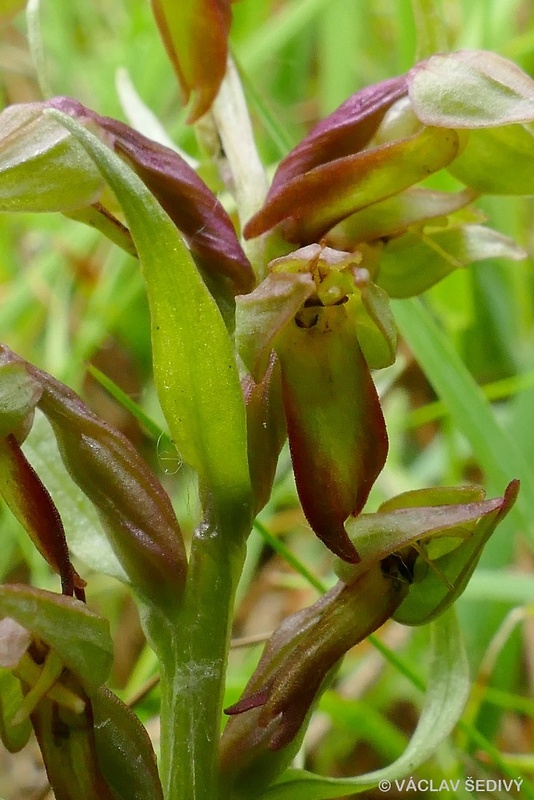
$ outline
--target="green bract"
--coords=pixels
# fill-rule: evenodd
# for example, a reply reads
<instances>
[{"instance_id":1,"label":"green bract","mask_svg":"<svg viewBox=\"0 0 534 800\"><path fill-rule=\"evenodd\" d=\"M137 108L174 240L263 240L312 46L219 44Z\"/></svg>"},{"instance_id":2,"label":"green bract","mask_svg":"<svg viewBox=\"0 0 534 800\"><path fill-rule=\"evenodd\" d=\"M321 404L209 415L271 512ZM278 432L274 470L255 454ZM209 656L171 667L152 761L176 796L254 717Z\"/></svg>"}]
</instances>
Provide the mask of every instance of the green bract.
<instances>
[{"instance_id":1,"label":"green bract","mask_svg":"<svg viewBox=\"0 0 534 800\"><path fill-rule=\"evenodd\" d=\"M49 111L84 145L121 201L142 264L151 312L152 340L155 378L161 405L177 448L185 460L198 471L202 485L221 513L247 514L250 500L250 487L246 446L246 427L244 407L235 360L223 320L175 226L135 174L82 126L69 117L56 111ZM223 417L218 413L221 406L226 409Z\"/></svg>"},{"instance_id":2,"label":"green bract","mask_svg":"<svg viewBox=\"0 0 534 800\"><path fill-rule=\"evenodd\" d=\"M164 800L158 773L155 754L148 734L133 711L107 689L101 687L93 699L93 710L96 750L101 769L117 800Z\"/></svg>"}]
</instances>

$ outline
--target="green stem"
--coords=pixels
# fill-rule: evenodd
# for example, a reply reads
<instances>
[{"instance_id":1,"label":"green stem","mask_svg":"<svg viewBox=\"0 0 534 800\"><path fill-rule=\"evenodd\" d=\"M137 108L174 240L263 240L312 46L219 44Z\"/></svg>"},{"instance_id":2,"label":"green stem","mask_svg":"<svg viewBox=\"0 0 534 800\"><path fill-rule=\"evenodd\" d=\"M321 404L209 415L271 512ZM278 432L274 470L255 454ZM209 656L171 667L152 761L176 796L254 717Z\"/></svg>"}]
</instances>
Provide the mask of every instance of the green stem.
<instances>
[{"instance_id":1,"label":"green stem","mask_svg":"<svg viewBox=\"0 0 534 800\"><path fill-rule=\"evenodd\" d=\"M427 58L433 54L439 52L447 52L448 46L446 32L443 22L441 11L441 5L439 0L412 0L412 8L416 30L417 41L416 52L416 62Z\"/></svg>"},{"instance_id":2,"label":"green stem","mask_svg":"<svg viewBox=\"0 0 534 800\"><path fill-rule=\"evenodd\" d=\"M161 663L161 757L160 770L165 800L218 800L220 793L218 782L218 754L221 716L235 591L244 558L244 537L237 540L234 529L227 530L228 525L204 524L196 532L193 542L184 599L175 624L156 624L151 630Z\"/></svg>"},{"instance_id":3,"label":"green stem","mask_svg":"<svg viewBox=\"0 0 534 800\"><path fill-rule=\"evenodd\" d=\"M242 226L259 210L263 203L268 190L268 179L257 150L247 106L239 74L231 58L229 58L226 74L211 110L231 173L240 222ZM260 281L264 278L266 237L262 236L242 243L245 251Z\"/></svg>"},{"instance_id":4,"label":"green stem","mask_svg":"<svg viewBox=\"0 0 534 800\"><path fill-rule=\"evenodd\" d=\"M268 190L268 180L257 150L250 118L239 74L231 58L229 58L226 73L211 111L217 128L232 175L236 202L241 223L244 225L249 218L261 208Z\"/></svg>"}]
</instances>

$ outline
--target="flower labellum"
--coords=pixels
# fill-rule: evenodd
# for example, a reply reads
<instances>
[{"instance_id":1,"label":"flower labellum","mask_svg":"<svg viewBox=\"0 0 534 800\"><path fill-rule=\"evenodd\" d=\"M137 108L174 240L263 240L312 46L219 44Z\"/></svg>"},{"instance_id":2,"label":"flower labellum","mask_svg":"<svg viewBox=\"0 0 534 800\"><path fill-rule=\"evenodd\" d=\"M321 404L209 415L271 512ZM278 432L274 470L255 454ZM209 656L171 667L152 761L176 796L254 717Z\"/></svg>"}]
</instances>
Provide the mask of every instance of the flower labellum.
<instances>
[{"instance_id":1,"label":"flower labellum","mask_svg":"<svg viewBox=\"0 0 534 800\"><path fill-rule=\"evenodd\" d=\"M284 405L292 460L298 492L304 512L314 532L333 552L349 562L357 562L359 557L344 528L346 518L362 510L370 490L385 461L388 447L384 421L377 393L354 330L343 304L326 307L309 306L302 311L278 339L275 348L281 364Z\"/></svg>"},{"instance_id":2,"label":"flower labellum","mask_svg":"<svg viewBox=\"0 0 534 800\"><path fill-rule=\"evenodd\" d=\"M388 447L387 434L379 400L369 369L390 364L395 352L396 334L385 294L370 281L368 272L357 267L361 255L337 251L318 245L310 245L271 262L271 272L254 292L237 300L236 339L241 357L256 381L261 381L269 355L274 350L280 366L283 404L296 486L305 516L313 530L332 552L349 562L356 563L360 558L344 527L346 519L362 510L372 486L384 464Z\"/></svg>"}]
</instances>

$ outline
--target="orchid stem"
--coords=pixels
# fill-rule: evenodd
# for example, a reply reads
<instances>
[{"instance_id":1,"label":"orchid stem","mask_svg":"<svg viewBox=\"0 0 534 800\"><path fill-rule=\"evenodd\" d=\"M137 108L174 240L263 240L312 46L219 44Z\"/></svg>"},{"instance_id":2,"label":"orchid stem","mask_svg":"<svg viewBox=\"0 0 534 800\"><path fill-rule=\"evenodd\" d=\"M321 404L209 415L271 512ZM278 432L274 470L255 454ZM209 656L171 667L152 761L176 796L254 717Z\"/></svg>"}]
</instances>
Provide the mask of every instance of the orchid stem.
<instances>
[{"instance_id":1,"label":"orchid stem","mask_svg":"<svg viewBox=\"0 0 534 800\"><path fill-rule=\"evenodd\" d=\"M228 59L226 74L212 108L211 112L221 140L224 152L232 177L233 186L240 222L242 226L259 210L263 203L268 190L268 179L256 147L251 122L239 74L232 59ZM257 273L259 278L263 278L264 254L265 245L264 237L259 237L249 242L244 242L245 251Z\"/></svg>"},{"instance_id":2,"label":"orchid stem","mask_svg":"<svg viewBox=\"0 0 534 800\"><path fill-rule=\"evenodd\" d=\"M165 800L219 800L218 759L220 728L235 590L244 559L244 537L238 542L234 532L217 525L206 524L199 527L194 537L184 598L175 624L167 627L166 642L160 650L162 699L161 712L161 759L160 770ZM161 626L153 640L161 642Z\"/></svg>"},{"instance_id":3,"label":"orchid stem","mask_svg":"<svg viewBox=\"0 0 534 800\"><path fill-rule=\"evenodd\" d=\"M417 41L415 59L416 63L438 52L447 52L448 48L447 37L442 15L440 0L412 0L412 9L416 30Z\"/></svg>"}]
</instances>

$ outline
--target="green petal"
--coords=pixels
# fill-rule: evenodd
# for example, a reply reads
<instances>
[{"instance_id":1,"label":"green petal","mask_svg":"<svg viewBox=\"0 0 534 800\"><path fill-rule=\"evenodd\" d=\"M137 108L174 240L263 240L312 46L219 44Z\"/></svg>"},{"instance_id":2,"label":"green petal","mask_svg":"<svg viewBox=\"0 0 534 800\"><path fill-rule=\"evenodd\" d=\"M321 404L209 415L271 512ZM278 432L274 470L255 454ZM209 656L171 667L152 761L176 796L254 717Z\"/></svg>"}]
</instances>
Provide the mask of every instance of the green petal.
<instances>
[{"instance_id":1,"label":"green petal","mask_svg":"<svg viewBox=\"0 0 534 800\"><path fill-rule=\"evenodd\" d=\"M531 130L522 125L508 125L503 127L471 131L465 148L448 168L452 175L476 191L489 194L526 195L532 194L534 183L534 136Z\"/></svg>"},{"instance_id":2,"label":"green petal","mask_svg":"<svg viewBox=\"0 0 534 800\"><path fill-rule=\"evenodd\" d=\"M394 319L389 304L389 298L385 291L370 281L360 287L360 292L353 295L346 304L347 312L354 322L359 343L364 356L370 369L381 369L394 363L396 355L397 331Z\"/></svg>"},{"instance_id":3,"label":"green petal","mask_svg":"<svg viewBox=\"0 0 534 800\"><path fill-rule=\"evenodd\" d=\"M492 513L482 518L476 526L458 546L438 558L432 559L430 565L426 565L424 577L411 585L408 595L393 615L394 619L406 625L420 625L425 624L438 616L462 594L476 566L484 546L496 527L512 507L517 495L518 485L516 481L509 486L502 504ZM432 569L434 563L439 572Z\"/></svg>"},{"instance_id":4,"label":"green petal","mask_svg":"<svg viewBox=\"0 0 534 800\"><path fill-rule=\"evenodd\" d=\"M315 290L314 282L310 274L270 274L252 293L236 297L236 343L239 354L255 381L261 381L268 366L270 354L277 336L292 320L305 301Z\"/></svg>"},{"instance_id":5,"label":"green petal","mask_svg":"<svg viewBox=\"0 0 534 800\"><path fill-rule=\"evenodd\" d=\"M490 515L507 505L508 501L502 498L449 505L418 507L410 506L411 499L407 497L407 506L372 514L364 514L347 521L346 528L361 557L360 564L349 566L340 561L336 563L336 571L342 580L349 582L355 578L372 563L415 543L428 540L445 533L456 533L457 529Z\"/></svg>"},{"instance_id":6,"label":"green petal","mask_svg":"<svg viewBox=\"0 0 534 800\"><path fill-rule=\"evenodd\" d=\"M409 232L387 244L381 255L376 282L393 298L405 298L419 294L432 286L454 270L488 258L504 257L519 260L526 258L526 252L507 236L484 226L467 224L462 226L424 232Z\"/></svg>"}]
</instances>

